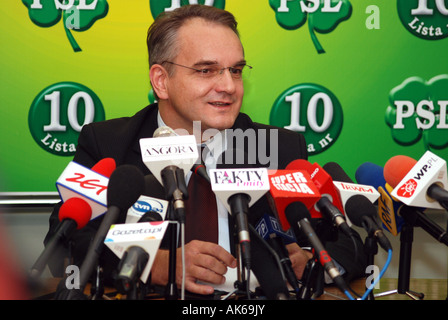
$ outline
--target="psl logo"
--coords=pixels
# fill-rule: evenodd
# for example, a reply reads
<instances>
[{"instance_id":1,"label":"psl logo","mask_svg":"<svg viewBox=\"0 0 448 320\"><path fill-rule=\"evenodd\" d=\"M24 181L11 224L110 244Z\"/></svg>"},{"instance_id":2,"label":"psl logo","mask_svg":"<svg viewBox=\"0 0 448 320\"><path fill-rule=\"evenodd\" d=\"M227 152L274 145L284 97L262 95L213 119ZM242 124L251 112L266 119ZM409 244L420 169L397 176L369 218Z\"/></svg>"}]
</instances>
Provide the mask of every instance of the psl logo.
<instances>
[{"instance_id":1,"label":"psl logo","mask_svg":"<svg viewBox=\"0 0 448 320\"><path fill-rule=\"evenodd\" d=\"M403 25L406 29L414 35L422 39L431 40L439 40L448 37L448 8L446 0L398 0L397 3L398 14Z\"/></svg>"},{"instance_id":2,"label":"psl logo","mask_svg":"<svg viewBox=\"0 0 448 320\"><path fill-rule=\"evenodd\" d=\"M389 97L390 104L387 108L385 117L386 123L391 129L393 138L398 144L406 146L416 144L423 137L424 144L427 151L431 148L441 149L448 146L448 74L443 74L433 78L428 81L418 77L413 77L406 79L403 83L391 90Z\"/></svg>"},{"instance_id":3,"label":"psl logo","mask_svg":"<svg viewBox=\"0 0 448 320\"><path fill-rule=\"evenodd\" d=\"M108 12L108 5L107 0L22 0L23 4L28 8L29 16L33 23L41 27L50 27L55 25L62 19L65 31L68 39L74 51L77 52L81 51L80 47L77 43L70 31L70 30L79 31L86 31L98 20L105 17Z\"/></svg>"},{"instance_id":4,"label":"psl logo","mask_svg":"<svg viewBox=\"0 0 448 320\"><path fill-rule=\"evenodd\" d=\"M192 4L198 4L212 6L222 9L226 8L225 7L225 0L150 0L149 5L150 3L150 8L153 18L155 18L161 13L167 11L171 11L185 5Z\"/></svg>"},{"instance_id":5,"label":"psl logo","mask_svg":"<svg viewBox=\"0 0 448 320\"><path fill-rule=\"evenodd\" d=\"M275 12L275 16L278 23L281 27L287 30L294 30L303 26L308 21L308 25L311 38L318 53L326 53L318 40L315 31L319 33L331 33L339 24L339 23L350 18L352 10L352 6L348 0L269 0L269 4Z\"/></svg>"}]
</instances>

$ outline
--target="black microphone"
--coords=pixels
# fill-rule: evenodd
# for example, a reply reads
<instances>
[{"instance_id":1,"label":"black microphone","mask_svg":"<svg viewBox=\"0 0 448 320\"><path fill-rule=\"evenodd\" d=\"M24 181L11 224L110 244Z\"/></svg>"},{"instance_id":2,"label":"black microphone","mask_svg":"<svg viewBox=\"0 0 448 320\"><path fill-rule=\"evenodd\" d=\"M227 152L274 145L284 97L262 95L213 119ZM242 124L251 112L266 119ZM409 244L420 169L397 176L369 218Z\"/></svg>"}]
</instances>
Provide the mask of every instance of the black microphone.
<instances>
[{"instance_id":1,"label":"black microphone","mask_svg":"<svg viewBox=\"0 0 448 320\"><path fill-rule=\"evenodd\" d=\"M338 269L316 234L309 220L311 217L309 211L303 203L299 202L294 202L286 207L285 212L286 217L295 232L299 232L302 231L306 236L314 250L318 260L325 269L327 273L340 290L347 294L348 290L348 287L338 270ZM296 239L298 236L296 233ZM296 226L298 226L298 230Z\"/></svg>"},{"instance_id":2,"label":"black microphone","mask_svg":"<svg viewBox=\"0 0 448 320\"><path fill-rule=\"evenodd\" d=\"M112 224L124 219L120 219L120 215L125 214L130 206L135 203L143 191L145 186L143 173L137 167L130 165L122 165L115 170L110 177L107 192L107 196L108 210L104 215L98 230L90 246L80 269L80 291L83 292L92 272L96 268L100 256L103 250L105 238ZM69 293L68 300L73 295Z\"/></svg>"},{"instance_id":3,"label":"black microphone","mask_svg":"<svg viewBox=\"0 0 448 320\"><path fill-rule=\"evenodd\" d=\"M149 211L147 212L141 216L141 217L138 221L138 223L145 222L150 222L163 221L163 219L161 215L158 212L154 211Z\"/></svg>"},{"instance_id":4,"label":"black microphone","mask_svg":"<svg viewBox=\"0 0 448 320\"><path fill-rule=\"evenodd\" d=\"M221 156L216 170L212 170L213 174L211 181L213 191L228 207L231 214L234 217L238 239L240 245L242 258L247 269L251 268L250 238L249 227L247 219L250 205L268 191L267 190L262 193L255 187L253 189L243 187L243 182L237 184L236 181L244 180L249 183L252 178L257 178L256 174L243 170L252 169L253 166L246 164L242 164L237 161L228 161L227 157L229 154L235 157L243 156L243 159L247 159L247 153L242 150L235 149L231 149L225 151ZM226 184L231 181L225 191L218 188L222 185ZM231 171L241 169L241 172ZM229 178L229 174L234 176Z\"/></svg>"},{"instance_id":5,"label":"black microphone","mask_svg":"<svg viewBox=\"0 0 448 320\"><path fill-rule=\"evenodd\" d=\"M133 292L136 286L135 285L145 268L145 267L149 260L150 256L148 252L141 247L136 245L134 245L127 248L122 257L118 266L118 272L115 283L117 290L122 294L128 295L127 299L130 300L136 299L135 293ZM162 221L162 216L158 213L154 211L148 211L137 221L140 223Z\"/></svg>"},{"instance_id":6,"label":"black microphone","mask_svg":"<svg viewBox=\"0 0 448 320\"><path fill-rule=\"evenodd\" d=\"M206 168L202 162L201 160L201 163L197 164L194 164L192 168L191 167L191 171L197 174L203 178L209 183L210 183L210 178L208 174L207 173Z\"/></svg>"},{"instance_id":7,"label":"black microphone","mask_svg":"<svg viewBox=\"0 0 448 320\"><path fill-rule=\"evenodd\" d=\"M363 227L367 231L369 235L375 237L382 248L387 251L392 250L391 244L385 235L381 227L379 227L375 220L377 213L375 206L365 196L359 195L354 195L347 200L346 205L346 213L352 222L359 227Z\"/></svg>"},{"instance_id":8,"label":"black microphone","mask_svg":"<svg viewBox=\"0 0 448 320\"><path fill-rule=\"evenodd\" d=\"M290 243L296 242L296 239L289 233L284 232L281 227L279 221L275 217L265 214L260 220L256 226L255 229L258 233L278 255L281 264L285 274L286 278L296 293L298 293L300 289L298 285L298 280L293 270L291 261L289 257L289 254L285 246L284 240ZM299 298L298 294L296 298Z\"/></svg>"},{"instance_id":9,"label":"black microphone","mask_svg":"<svg viewBox=\"0 0 448 320\"><path fill-rule=\"evenodd\" d=\"M335 206L331 202L327 197L323 197L316 204L321 211L324 216L329 219L349 237L353 237L354 233L347 223L344 216L340 210ZM349 177L337 163L333 162L329 162L322 167L331 177L333 181L338 181L342 182L353 183Z\"/></svg>"}]
</instances>

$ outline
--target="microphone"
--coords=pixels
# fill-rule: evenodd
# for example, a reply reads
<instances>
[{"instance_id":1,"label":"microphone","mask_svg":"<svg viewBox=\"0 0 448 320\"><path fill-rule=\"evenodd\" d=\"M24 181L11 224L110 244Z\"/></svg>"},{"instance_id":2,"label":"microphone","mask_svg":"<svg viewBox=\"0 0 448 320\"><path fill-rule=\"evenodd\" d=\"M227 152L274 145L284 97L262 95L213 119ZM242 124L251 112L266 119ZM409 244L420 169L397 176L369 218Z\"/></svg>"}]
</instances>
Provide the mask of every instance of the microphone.
<instances>
[{"instance_id":1,"label":"microphone","mask_svg":"<svg viewBox=\"0 0 448 320\"><path fill-rule=\"evenodd\" d=\"M144 189L144 177L140 170L134 166L130 165L121 165L112 174L109 181L107 196L108 209L102 220L100 225L90 246L80 269L80 290L83 291L93 270L97 264L104 247L104 241L111 226L118 221L125 219L120 219L120 215L126 212L131 205L135 202Z\"/></svg>"},{"instance_id":2,"label":"microphone","mask_svg":"<svg viewBox=\"0 0 448 320\"><path fill-rule=\"evenodd\" d=\"M397 236L401 231L404 221L402 217L398 213L403 204L395 200L390 194L392 191L392 187L388 184L384 178L384 172L383 167L370 162L363 163L356 171L355 178L358 183L372 186L377 189L380 195L377 201L378 205L378 215L380 218L385 229L387 229L392 235Z\"/></svg>"},{"instance_id":3,"label":"microphone","mask_svg":"<svg viewBox=\"0 0 448 320\"><path fill-rule=\"evenodd\" d=\"M210 178L207 173L206 168L202 163L198 164L194 164L190 171L192 171L197 174L203 178L209 183L211 183L210 180Z\"/></svg>"},{"instance_id":4,"label":"microphone","mask_svg":"<svg viewBox=\"0 0 448 320\"><path fill-rule=\"evenodd\" d=\"M279 259L287 279L294 291L298 293L300 289L298 285L298 280L293 270L288 251L285 246L285 242L288 243L295 243L296 240L291 230L284 232L281 227L279 222L276 218L269 215L265 214L255 227L255 229L257 232L279 256Z\"/></svg>"},{"instance_id":5,"label":"microphone","mask_svg":"<svg viewBox=\"0 0 448 320\"><path fill-rule=\"evenodd\" d=\"M300 202L292 202L285 210L286 217L293 228L297 238L301 230L309 241L315 252L317 259L340 290L349 296L348 291L348 287L338 270L338 269L316 234L309 220L311 216L308 210L304 204Z\"/></svg>"},{"instance_id":6,"label":"microphone","mask_svg":"<svg viewBox=\"0 0 448 320\"><path fill-rule=\"evenodd\" d=\"M153 211L149 211L147 212L141 216L137 223L146 222L151 222L162 221L164 220L161 215L157 212Z\"/></svg>"},{"instance_id":7,"label":"microphone","mask_svg":"<svg viewBox=\"0 0 448 320\"><path fill-rule=\"evenodd\" d=\"M284 211L287 206L293 202L299 201L305 204L308 209L312 208L321 197L318 189L314 183L313 183L309 174L306 170L268 170L270 189L267 197L271 208L284 230L289 230L290 226L284 214Z\"/></svg>"},{"instance_id":8,"label":"microphone","mask_svg":"<svg viewBox=\"0 0 448 320\"><path fill-rule=\"evenodd\" d=\"M354 195L348 199L345 207L346 209L346 213L354 224L359 227L363 227L367 231L370 236L374 236L377 240L380 245L386 252L393 249L387 237L384 234L382 229L377 224L374 217L378 215L374 206L369 199L362 195Z\"/></svg>"},{"instance_id":9,"label":"microphone","mask_svg":"<svg viewBox=\"0 0 448 320\"><path fill-rule=\"evenodd\" d=\"M169 202L165 200L165 193L163 187L155 177L151 174L144 176L145 184L145 191L132 206L128 209L125 223L137 223L142 218L145 213L152 211L158 213L162 217L161 221L165 219L168 208Z\"/></svg>"},{"instance_id":10,"label":"microphone","mask_svg":"<svg viewBox=\"0 0 448 320\"><path fill-rule=\"evenodd\" d=\"M444 188L448 185L446 161L428 150L418 161L406 156L399 155L388 160L384 168L384 176L387 182L393 187L392 196L409 206L448 210L448 191Z\"/></svg>"},{"instance_id":11,"label":"microphone","mask_svg":"<svg viewBox=\"0 0 448 320\"><path fill-rule=\"evenodd\" d=\"M250 242L249 229L247 219L249 208L265 194L269 189L269 184L267 170L266 168L235 168L236 164L229 164L228 168L216 169L211 169L210 172L211 187L215 194L222 202L226 208L235 218L239 242L241 249L243 261L247 269L251 269L250 252ZM236 154L238 151L234 149L232 154Z\"/></svg>"},{"instance_id":12,"label":"microphone","mask_svg":"<svg viewBox=\"0 0 448 320\"><path fill-rule=\"evenodd\" d=\"M135 286L135 283L140 276L149 259L149 254L142 248L138 246L129 246L126 250L118 266L118 270L119 270L115 284L118 291L122 294L129 294ZM129 300L135 299L135 295L131 295L134 297L128 297Z\"/></svg>"},{"instance_id":13,"label":"microphone","mask_svg":"<svg viewBox=\"0 0 448 320\"><path fill-rule=\"evenodd\" d=\"M333 180L333 182L338 192L346 212L346 204L348 200L355 195L361 195L369 200L373 203L378 199L380 195L373 186L355 184L342 168L340 165L334 162L329 162L322 167L328 173L329 173ZM329 214L334 223L344 231L347 235L352 232L348 224L350 221L350 217L347 215L347 222L345 221L345 217L339 212L333 209L333 212L329 212Z\"/></svg>"},{"instance_id":14,"label":"microphone","mask_svg":"<svg viewBox=\"0 0 448 320\"><path fill-rule=\"evenodd\" d=\"M73 197L66 200L61 206L59 210L59 217L60 223L55 233L51 239L47 244L45 248L32 267L29 274L31 279L35 279L39 277L59 244L63 241L70 238L73 232L82 228L88 223L91 217L92 211L90 206L87 202L80 198Z\"/></svg>"},{"instance_id":15,"label":"microphone","mask_svg":"<svg viewBox=\"0 0 448 320\"><path fill-rule=\"evenodd\" d=\"M115 162L113 158L104 158L97 163L90 169L75 162L71 161L64 170L56 182L56 186L62 200L65 201L72 197L77 197L86 201L92 207L92 213L91 220L105 213L107 209L107 191L110 175L115 169Z\"/></svg>"},{"instance_id":16,"label":"microphone","mask_svg":"<svg viewBox=\"0 0 448 320\"><path fill-rule=\"evenodd\" d=\"M91 169L93 171L97 173L106 177L110 178L111 175L116 168L116 163L114 159L112 158L103 158L94 165Z\"/></svg>"},{"instance_id":17,"label":"microphone","mask_svg":"<svg viewBox=\"0 0 448 320\"><path fill-rule=\"evenodd\" d=\"M183 199L188 197L187 187L185 181L185 175L197 161L198 157L198 149L194 135L176 135L174 131L168 127L160 127L154 133L153 138L148 138L140 139L140 144L143 162L159 181L164 186L167 200L173 200L173 206L180 222L184 222L185 216Z\"/></svg>"},{"instance_id":18,"label":"microphone","mask_svg":"<svg viewBox=\"0 0 448 320\"><path fill-rule=\"evenodd\" d=\"M384 178L382 167L369 163L365 163L357 169L357 178L367 184L369 180L373 186L377 186L381 196L378 200L378 214L387 230L388 230L395 236L400 233L405 222L405 219L413 225L419 225L434 238L438 241L447 244L448 242L448 237L446 231L427 217L427 215L423 213L421 208L409 206L399 201L393 196L391 194L393 190ZM392 166L388 166L390 171Z\"/></svg>"},{"instance_id":19,"label":"microphone","mask_svg":"<svg viewBox=\"0 0 448 320\"><path fill-rule=\"evenodd\" d=\"M123 255L118 266L118 272L115 284L118 291L123 294L129 294L128 299L131 300L136 298L134 293L132 292L138 279L142 274L150 258L150 254L145 249L138 245L130 245L126 250ZM154 211L147 211L138 221L138 223L155 222L163 220L161 215Z\"/></svg>"},{"instance_id":20,"label":"microphone","mask_svg":"<svg viewBox=\"0 0 448 320\"><path fill-rule=\"evenodd\" d=\"M139 278L146 284L156 255L168 226L171 222L162 220L160 213L149 211L141 217L137 223L117 224L111 226L104 241L105 245L120 259L118 276L116 280L116 285L122 290L129 290L134 288L131 285ZM129 251L127 256L126 251Z\"/></svg>"},{"instance_id":21,"label":"microphone","mask_svg":"<svg viewBox=\"0 0 448 320\"><path fill-rule=\"evenodd\" d=\"M353 236L351 229L346 224L343 213L343 206L341 200L330 175L316 163L312 164L306 160L298 159L291 162L285 169L296 168L301 168L308 171L314 184L316 185L321 195L321 197L310 210L311 217L317 218L322 217L331 222L349 237Z\"/></svg>"}]
</instances>

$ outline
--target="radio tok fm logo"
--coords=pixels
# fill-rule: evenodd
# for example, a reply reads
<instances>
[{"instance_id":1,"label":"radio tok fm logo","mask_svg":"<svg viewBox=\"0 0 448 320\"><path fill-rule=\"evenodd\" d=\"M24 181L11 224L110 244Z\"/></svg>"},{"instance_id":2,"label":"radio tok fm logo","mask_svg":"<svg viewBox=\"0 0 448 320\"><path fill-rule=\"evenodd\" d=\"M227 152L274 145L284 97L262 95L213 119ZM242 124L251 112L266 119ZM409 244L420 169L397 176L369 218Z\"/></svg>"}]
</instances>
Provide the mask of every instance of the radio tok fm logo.
<instances>
[{"instance_id":1,"label":"radio tok fm logo","mask_svg":"<svg viewBox=\"0 0 448 320\"><path fill-rule=\"evenodd\" d=\"M448 37L448 2L445 0L397 0L397 8L400 19L404 27L413 35L422 39L431 40L439 40Z\"/></svg>"}]
</instances>

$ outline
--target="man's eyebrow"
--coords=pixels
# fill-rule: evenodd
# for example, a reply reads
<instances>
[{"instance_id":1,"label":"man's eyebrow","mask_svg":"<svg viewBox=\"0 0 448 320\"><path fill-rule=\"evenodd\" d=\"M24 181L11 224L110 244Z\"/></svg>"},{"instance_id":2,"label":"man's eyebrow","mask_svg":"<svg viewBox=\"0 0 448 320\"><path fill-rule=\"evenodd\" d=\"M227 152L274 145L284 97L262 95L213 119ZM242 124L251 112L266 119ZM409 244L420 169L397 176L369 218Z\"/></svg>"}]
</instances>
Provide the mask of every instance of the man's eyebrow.
<instances>
[{"instance_id":1,"label":"man's eyebrow","mask_svg":"<svg viewBox=\"0 0 448 320\"><path fill-rule=\"evenodd\" d=\"M201 60L203 61L199 61L194 64L193 67L209 66L212 65L220 65L217 61L213 60ZM234 64L233 66L242 66L248 64L245 62L247 61L243 59Z\"/></svg>"}]
</instances>

